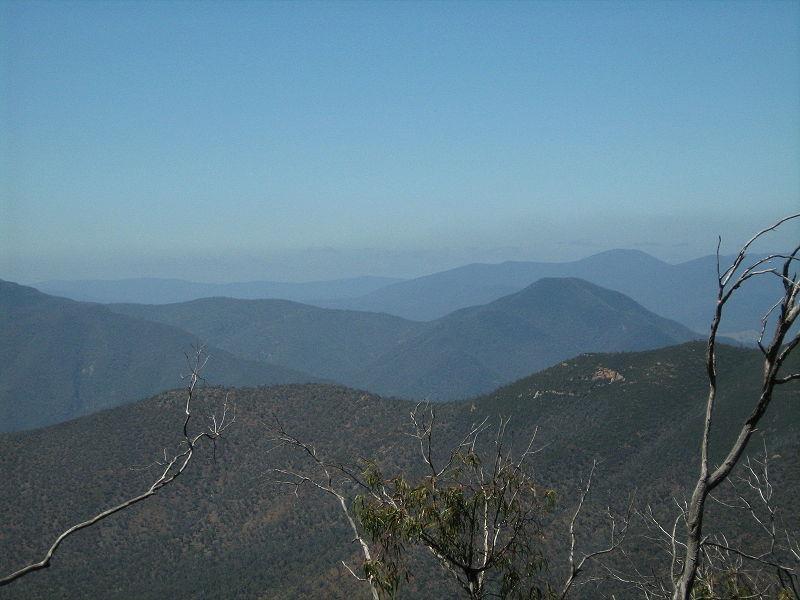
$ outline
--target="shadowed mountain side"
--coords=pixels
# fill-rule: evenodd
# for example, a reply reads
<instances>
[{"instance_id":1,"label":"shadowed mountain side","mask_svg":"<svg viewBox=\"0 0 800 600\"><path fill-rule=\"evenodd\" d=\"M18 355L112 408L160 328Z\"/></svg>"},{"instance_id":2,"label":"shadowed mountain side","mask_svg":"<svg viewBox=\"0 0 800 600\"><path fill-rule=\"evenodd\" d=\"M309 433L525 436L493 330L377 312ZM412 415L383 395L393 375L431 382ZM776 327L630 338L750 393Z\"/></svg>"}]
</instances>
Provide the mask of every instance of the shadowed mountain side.
<instances>
[{"instance_id":1,"label":"shadowed mountain side","mask_svg":"<svg viewBox=\"0 0 800 600\"><path fill-rule=\"evenodd\" d=\"M638 250L610 250L577 261L560 263L526 262L506 262L498 264L473 264L389 285L358 298L326 302L325 306L385 312L416 320L433 320L461 308L486 303L524 288L540 278L551 277L577 277L598 285L624 293L651 311L677 321L694 330L705 333L713 312L716 295L716 257L709 256L676 265L668 264ZM722 329L722 333L735 333L757 329L763 308L770 306L780 294L780 284L776 281L770 284L744 287L740 294L730 303ZM727 264L732 259L723 257L722 264Z\"/></svg>"},{"instance_id":2,"label":"shadowed mountain side","mask_svg":"<svg viewBox=\"0 0 800 600\"><path fill-rule=\"evenodd\" d=\"M228 298L209 298L185 303L162 305L109 305L110 309L119 313L169 324L191 332L200 338L239 356L252 360L267 361L345 383L353 383L353 375L401 343L420 333L428 325L385 314L327 309L283 300L239 300Z\"/></svg>"},{"instance_id":3,"label":"shadowed mountain side","mask_svg":"<svg viewBox=\"0 0 800 600\"><path fill-rule=\"evenodd\" d=\"M251 360L264 360L387 395L438 400L458 399L486 391L569 356L588 351L638 350L673 344L696 337L688 328L657 316L621 294L575 279L543 279L521 291L488 304L460 310L433 322L414 322L384 314L325 309L278 300L248 301L218 298L168 305L109 305L112 310L177 326L232 353Z\"/></svg>"},{"instance_id":4,"label":"shadowed mountain side","mask_svg":"<svg viewBox=\"0 0 800 600\"><path fill-rule=\"evenodd\" d=\"M418 462L419 448L407 437L409 404L335 386L295 385L256 389L205 389L199 398L219 402L228 393L237 410L237 421L215 451L202 453L183 478L157 496L65 543L51 567L3 590L9 600L55 597L124 599L197 598L360 598L369 596L340 565L342 558L358 565L358 551L332 500L303 487L296 498L289 489L269 484L266 472L270 467L299 468L298 453L274 448L265 424L276 414L288 430L334 459L377 458L388 475ZM533 465L538 482L557 489L556 529L547 540L552 574L559 577L565 564L559 557L569 537L559 515L574 509L577 486L594 458L601 462L579 532L581 544L607 536L603 514L607 503L624 503L629 493L638 488L639 501L674 512L671 496L681 496L696 473L698 444L707 385L703 365L703 343L693 343L641 353L583 355L471 401L438 406L442 449L455 442L472 423L501 414L512 417L508 441L519 449L538 424L537 453ZM46 429L0 436L0 476L9 484L0 487L0 515L10 515L0 537L0 573L40 557L52 538L65 527L147 486L154 472L129 469L133 465L149 464L165 446L170 448L180 427L183 394L176 391ZM800 469L795 459L800 440L800 385L783 386L759 429L769 444L776 501L788 522L797 522ZM758 392L759 353L724 347L719 352L720 393L712 461L719 459L719 445L728 442ZM410 582L403 584L401 598L424 598L430 572L416 571ZM709 531L716 525L713 512L705 524ZM761 441L755 439L750 451L759 452Z\"/></svg>"},{"instance_id":5,"label":"shadowed mountain side","mask_svg":"<svg viewBox=\"0 0 800 600\"><path fill-rule=\"evenodd\" d=\"M46 425L63 421L145 397L163 390L182 386L180 375L186 372L185 353L190 351L199 338L171 326L119 315L100 305L89 304L48 296L30 288L0 280L0 431L9 431ZM230 385L252 385L312 381L316 378L287 368L238 358L223 350L211 347L208 351L213 357L205 374L209 382Z\"/></svg>"},{"instance_id":6,"label":"shadowed mountain side","mask_svg":"<svg viewBox=\"0 0 800 600\"><path fill-rule=\"evenodd\" d=\"M695 334L683 326L651 313L624 295L577 279L560 279L546 278L538 281L522 291L485 305L460 310L433 322L424 333L404 343L366 371L361 385L380 393L440 400L458 398L487 391L523 375L547 367L564 358L585 352L604 351L640 350L670 345L695 338Z\"/></svg>"}]
</instances>

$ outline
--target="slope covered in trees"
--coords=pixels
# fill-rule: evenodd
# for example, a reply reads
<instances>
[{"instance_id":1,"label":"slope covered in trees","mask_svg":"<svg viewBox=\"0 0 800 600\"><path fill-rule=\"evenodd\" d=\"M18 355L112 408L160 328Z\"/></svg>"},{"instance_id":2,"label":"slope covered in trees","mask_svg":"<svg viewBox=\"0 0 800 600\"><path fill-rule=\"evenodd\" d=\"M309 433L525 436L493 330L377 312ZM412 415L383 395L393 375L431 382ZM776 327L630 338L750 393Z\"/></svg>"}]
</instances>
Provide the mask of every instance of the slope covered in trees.
<instances>
[{"instance_id":1,"label":"slope covered in trees","mask_svg":"<svg viewBox=\"0 0 800 600\"><path fill-rule=\"evenodd\" d=\"M181 386L181 374L187 372L183 354L200 341L197 337L174 327L117 314L100 305L81 303L45 295L35 289L0 280L0 432L37 427L63 421ZM209 348L213 358L206 373L208 381L228 385L262 385L286 382L313 381L312 377L285 367L244 360L218 348Z\"/></svg>"},{"instance_id":2,"label":"slope covered in trees","mask_svg":"<svg viewBox=\"0 0 800 600\"><path fill-rule=\"evenodd\" d=\"M340 565L341 558L357 561L357 549L331 499L302 488L299 498L269 483L268 468L296 464L296 455L283 449L269 452L273 445L267 425L276 414L288 430L336 458L375 457L389 470L406 468L417 460L418 449L406 436L410 403L390 401L345 388L323 385L295 385L269 388L231 390L228 394L237 407L237 422L215 453L162 496L107 521L94 532L71 540L51 568L4 590L8 598L68 597L81 598L161 598L165 597L290 598L366 597L366 592ZM599 504L621 499L636 487L641 501L672 504L671 496L685 493L696 470L696 452L706 389L702 343L692 343L647 352L582 355L472 401L440 405L442 444L447 447L470 425L486 415L511 415L510 435L519 444L539 425L538 443L545 447L535 458L534 471L539 482L557 490L557 511L573 508L578 482L595 458L601 461L595 494ZM46 429L0 436L0 474L8 484L0 489L0 515L16 515L0 540L0 571L6 572L39 554L47 541L63 526L122 497L148 480L148 474L129 467L151 463L170 438L181 412L181 393L173 392ZM800 516L792 500L800 491L796 449L800 443L800 393L795 386L782 389L761 426L771 452L776 498L789 522L797 523ZM714 460L758 391L758 352L724 347L720 355L720 409ZM563 576L562 554L567 535L558 512L547 544L553 578ZM582 524L587 539L604 534L605 522L599 517L588 517ZM434 574L421 572L404 587L409 598ZM210 387L206 397L223 397L225 390ZM52 477L40 477L45 468Z\"/></svg>"}]
</instances>

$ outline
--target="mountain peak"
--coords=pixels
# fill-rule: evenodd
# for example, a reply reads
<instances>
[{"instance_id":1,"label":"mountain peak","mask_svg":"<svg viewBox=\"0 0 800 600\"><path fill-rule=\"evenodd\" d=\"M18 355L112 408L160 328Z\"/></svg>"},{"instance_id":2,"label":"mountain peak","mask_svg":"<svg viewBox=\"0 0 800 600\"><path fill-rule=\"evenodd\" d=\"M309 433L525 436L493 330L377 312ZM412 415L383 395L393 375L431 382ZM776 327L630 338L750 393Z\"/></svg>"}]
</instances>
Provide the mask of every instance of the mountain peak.
<instances>
[{"instance_id":1,"label":"mountain peak","mask_svg":"<svg viewBox=\"0 0 800 600\"><path fill-rule=\"evenodd\" d=\"M550 306L559 303L567 305L581 304L587 300L600 298L604 301L629 309L634 306L644 311L646 310L629 297L623 294L590 282L584 279L576 277L544 277L515 293L499 299L492 303L507 303L520 300L529 300L540 299Z\"/></svg>"},{"instance_id":2,"label":"mountain peak","mask_svg":"<svg viewBox=\"0 0 800 600\"><path fill-rule=\"evenodd\" d=\"M658 266L662 267L669 264L641 250L635 249L620 249L612 249L593 254L577 262L582 263L588 263L597 262L605 265L616 262L620 264L634 264L654 267Z\"/></svg>"}]
</instances>

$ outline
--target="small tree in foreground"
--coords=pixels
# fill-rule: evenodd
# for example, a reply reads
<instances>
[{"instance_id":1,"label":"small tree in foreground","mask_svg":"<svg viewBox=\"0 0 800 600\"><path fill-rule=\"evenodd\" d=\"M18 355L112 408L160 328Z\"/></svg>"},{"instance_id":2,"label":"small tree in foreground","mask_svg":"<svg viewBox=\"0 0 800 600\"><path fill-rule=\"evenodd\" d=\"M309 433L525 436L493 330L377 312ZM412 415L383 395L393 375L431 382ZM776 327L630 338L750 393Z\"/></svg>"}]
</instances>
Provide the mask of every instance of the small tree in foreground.
<instances>
[{"instance_id":1,"label":"small tree in foreground","mask_svg":"<svg viewBox=\"0 0 800 600\"><path fill-rule=\"evenodd\" d=\"M311 462L305 471L273 469L279 483L297 487L307 483L335 497L362 549L363 557L362 576L345 564L352 575L369 584L373 598L393 597L409 576L409 557L415 549L433 558L450 581L460 587L468 598L502 597L538 598L543 596L541 573L544 565L540 542L541 534L540 518L553 504L554 492L536 485L531 475L529 460L534 453L535 431L524 450L516 458L504 444L508 420L501 419L491 438L491 451L485 451L483 436L490 435L488 418L471 428L456 445L439 458L434 448L436 413L431 405L417 405L411 414L413 429L408 435L418 444L421 463L417 476L407 473L387 477L375 461L365 460L358 469L326 461L313 446L301 442L276 425L277 441L302 449Z\"/></svg>"},{"instance_id":2,"label":"small tree in foreground","mask_svg":"<svg viewBox=\"0 0 800 600\"><path fill-rule=\"evenodd\" d=\"M433 405L417 405L411 413L412 431L406 435L415 442L419 462L407 471L388 476L376 461L362 459L360 468L328 460L316 447L289 434L278 420L272 427L277 443L298 448L307 459L306 466L295 469L273 468L274 481L297 490L306 484L333 497L345 517L363 556L361 570L342 563L352 576L368 585L374 599L394 597L426 556L434 562L447 584L439 583L443 590L454 585L465 598L565 599L572 593L589 566L619 549L627 534L632 514L632 498L626 514L616 515L608 509L610 535L607 542L589 544L594 550L580 554L577 549L577 523L591 490L597 463L593 463L589 476L582 485L575 510L570 511L566 576L563 583L555 586L549 576L549 567L545 551L545 538L562 537L558 519L543 525L555 505L555 491L537 484L533 476L531 458L543 448L535 448L536 429L521 452L515 455L508 441L509 419L500 418L495 429L487 418L470 428L457 443L445 450L438 449L442 442Z\"/></svg>"},{"instance_id":3,"label":"small tree in foreground","mask_svg":"<svg viewBox=\"0 0 800 600\"><path fill-rule=\"evenodd\" d=\"M493 437L491 451L481 453L479 437L490 428L486 419L468 432L440 463L435 459L432 447L435 413L430 405L425 412L418 407L410 414L415 431L410 435L418 441L424 472L418 478L402 474L387 478L375 463L369 462L362 474L366 489L355 500L356 513L363 528L378 549L377 558L364 566L387 592L393 592L406 573L406 558L409 547L418 547L430 553L469 598L483 598L491 595L504 598L538 598L544 594L541 575L545 562L541 547L541 515L553 507L554 491L539 487L533 480L528 462L534 452L535 432L524 450L516 458L505 446L505 432L508 420L501 419Z\"/></svg>"}]
</instances>

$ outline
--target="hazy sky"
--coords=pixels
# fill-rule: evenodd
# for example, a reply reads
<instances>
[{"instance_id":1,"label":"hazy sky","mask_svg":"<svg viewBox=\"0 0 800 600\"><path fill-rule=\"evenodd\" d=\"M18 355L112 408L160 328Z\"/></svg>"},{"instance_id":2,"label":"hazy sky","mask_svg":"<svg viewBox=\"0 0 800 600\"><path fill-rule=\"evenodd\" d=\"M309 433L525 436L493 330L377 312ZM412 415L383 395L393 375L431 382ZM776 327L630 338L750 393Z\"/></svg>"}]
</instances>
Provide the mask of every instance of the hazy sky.
<instances>
[{"instance_id":1,"label":"hazy sky","mask_svg":"<svg viewBox=\"0 0 800 600\"><path fill-rule=\"evenodd\" d=\"M28 282L49 278L172 276L211 281L270 278L304 280L361 274L416 275L474 260L571 259L615 247L636 247L673 261L711 253L717 232L736 242L764 223L800 208L800 2L464 3L350 3L2 2L0 6L0 277ZM786 231L784 240L800 237L800 226Z\"/></svg>"}]
</instances>

